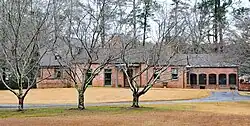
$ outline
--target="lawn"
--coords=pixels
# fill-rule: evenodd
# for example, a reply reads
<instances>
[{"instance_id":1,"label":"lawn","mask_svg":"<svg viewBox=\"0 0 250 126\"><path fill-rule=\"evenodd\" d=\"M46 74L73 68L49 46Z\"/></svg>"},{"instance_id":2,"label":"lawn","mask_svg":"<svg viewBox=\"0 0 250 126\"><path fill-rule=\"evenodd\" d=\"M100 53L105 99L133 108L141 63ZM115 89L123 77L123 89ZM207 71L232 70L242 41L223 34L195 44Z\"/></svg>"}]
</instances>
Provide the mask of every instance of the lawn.
<instances>
[{"instance_id":1,"label":"lawn","mask_svg":"<svg viewBox=\"0 0 250 126\"><path fill-rule=\"evenodd\" d=\"M23 112L19 112L12 110L0 110L0 125L6 125L41 126L46 125L61 126L72 125L97 126L106 125L110 126L121 125L121 126L126 125L161 126L170 125L174 126L179 125L187 125L198 126L203 125L212 126L243 125L250 125L250 102L222 102L218 103L191 103L179 104L157 105L146 105L138 109L134 109L123 106L111 106L93 107L89 107L85 110L81 111L76 110L67 108L68 109L63 108L31 109L27 110Z\"/></svg>"},{"instance_id":2,"label":"lawn","mask_svg":"<svg viewBox=\"0 0 250 126\"><path fill-rule=\"evenodd\" d=\"M73 104L77 103L77 93L75 89L73 88L55 88L51 89L33 89L30 91L25 99L25 103L28 104L52 104L50 103L57 104ZM208 96L210 92L209 90L187 89L178 89L170 88L172 89L164 88L154 88L140 98L141 101L167 100L174 100L187 99L200 98ZM132 95L130 90L126 88L105 88L95 87L91 87L87 89L85 97L86 103L95 103L110 102L131 101L132 99ZM0 96L5 96L0 98L0 104L16 104L17 100L15 96L9 91L0 91Z\"/></svg>"}]
</instances>

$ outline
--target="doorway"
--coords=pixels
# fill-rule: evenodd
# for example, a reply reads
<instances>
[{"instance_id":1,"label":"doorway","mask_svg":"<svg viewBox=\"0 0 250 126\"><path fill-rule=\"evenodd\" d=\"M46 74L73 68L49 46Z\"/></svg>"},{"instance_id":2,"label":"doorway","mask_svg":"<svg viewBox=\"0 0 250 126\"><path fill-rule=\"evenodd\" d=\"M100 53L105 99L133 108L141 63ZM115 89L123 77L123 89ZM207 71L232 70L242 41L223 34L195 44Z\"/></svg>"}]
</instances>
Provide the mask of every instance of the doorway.
<instances>
[{"instance_id":1,"label":"doorway","mask_svg":"<svg viewBox=\"0 0 250 126\"><path fill-rule=\"evenodd\" d=\"M112 69L105 69L104 72L104 85L107 86L111 86L112 82L111 84L112 80Z\"/></svg>"}]
</instances>

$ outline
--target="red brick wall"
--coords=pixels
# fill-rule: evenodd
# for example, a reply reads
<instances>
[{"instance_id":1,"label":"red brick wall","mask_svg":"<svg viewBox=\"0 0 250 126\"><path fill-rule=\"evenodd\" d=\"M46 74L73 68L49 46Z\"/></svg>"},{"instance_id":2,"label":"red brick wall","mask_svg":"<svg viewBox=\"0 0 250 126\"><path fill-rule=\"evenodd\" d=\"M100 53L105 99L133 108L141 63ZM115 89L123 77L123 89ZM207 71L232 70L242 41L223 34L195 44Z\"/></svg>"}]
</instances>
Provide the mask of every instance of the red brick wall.
<instances>
[{"instance_id":1,"label":"red brick wall","mask_svg":"<svg viewBox=\"0 0 250 126\"><path fill-rule=\"evenodd\" d=\"M101 72L100 70L100 73L93 79L92 84L93 87L101 87L105 86L104 79L104 69L110 69L112 70L112 74L111 79L112 79L111 84L111 86L115 87L116 83L116 75L115 77L116 73L116 69L115 66L111 65L106 66ZM92 71L93 71L100 65L96 64L92 64L91 67ZM77 74L80 75L81 75L81 73L79 69L77 67Z\"/></svg>"},{"instance_id":2,"label":"red brick wall","mask_svg":"<svg viewBox=\"0 0 250 126\"><path fill-rule=\"evenodd\" d=\"M161 72L160 79L155 82L154 87L163 87L165 82L166 84L167 82L167 87L170 88L183 88L183 84L184 84L183 82L184 78L183 74L184 70L182 67L178 67L170 66L167 70L162 73ZM153 68L150 68L148 71L143 73L141 78L142 86L146 84L147 82L147 76L149 80L153 74ZM172 80L172 77L171 68L177 68L178 70L178 79L174 80ZM146 66L142 65L142 68Z\"/></svg>"},{"instance_id":3,"label":"red brick wall","mask_svg":"<svg viewBox=\"0 0 250 126\"><path fill-rule=\"evenodd\" d=\"M186 72L187 72L184 67L180 67L170 66L167 70L160 75L160 79L155 82L154 87L163 87L163 84L166 83L168 88L182 88L191 87L191 86L187 84L187 79ZM222 87L218 85L218 75L222 73L223 73L227 74L227 83L226 87L230 87L228 76L232 73L237 75L237 68L191 68L190 73L194 73L197 74L197 81L198 79L198 75L202 73L203 74L207 74L207 83L206 88L220 88ZM69 76L65 76L67 75L64 71L63 76L64 79L60 80L61 79L54 79L54 68L52 67L50 68L46 68L42 69L42 77L37 79L38 81L43 78L45 78L51 75L49 78L37 84L38 89L39 88L62 87L66 87L75 86L69 81ZM124 87L124 75L122 70L118 70L114 65L108 65L105 69L110 69L112 70L112 74L111 79L112 79L111 84L112 87L117 87L119 86ZM153 74L153 68L151 68L147 71L145 71L142 75L135 79L140 86L144 86ZM92 82L92 86L97 87L101 87L105 86L104 81L104 68L93 80ZM217 74L217 85L212 85L208 84L208 75L210 74ZM178 79L172 81L171 68L177 68L178 70ZM135 74L146 67L143 63L141 66L137 67L133 67L134 71ZM99 65L94 63L91 67L92 71L98 67ZM80 78L81 80L81 73L79 69L77 67L76 71ZM192 85L193 88L200 88L200 86L198 85ZM236 76L236 80L238 84L238 76ZM81 81L80 79L79 82Z\"/></svg>"},{"instance_id":4,"label":"red brick wall","mask_svg":"<svg viewBox=\"0 0 250 126\"><path fill-rule=\"evenodd\" d=\"M238 69L236 68L191 68L190 71L190 73L193 73L197 74L197 80L198 82L196 83L199 83L198 78L199 78L199 74L206 74L206 79L207 77L206 84L206 88L214 89L216 88L220 89L218 88L228 88L230 87L229 80L229 74L236 74L236 86L238 83ZM226 83L227 81L226 85L219 85L219 74L226 74L227 79ZM216 78L217 84L209 84L209 74L216 74ZM200 88L199 84L197 85L193 85L193 88ZM185 79L187 79L186 77L185 75ZM185 80L186 84L187 86L187 83Z\"/></svg>"},{"instance_id":5,"label":"red brick wall","mask_svg":"<svg viewBox=\"0 0 250 126\"><path fill-rule=\"evenodd\" d=\"M40 77L37 78L37 82L40 82L38 83L37 84L37 88L63 88L72 87L73 85L73 83L69 81L69 77L65 71L63 72L62 77L65 79L58 79L54 78L54 68L52 67L48 67L50 68L42 68L40 71Z\"/></svg>"}]
</instances>

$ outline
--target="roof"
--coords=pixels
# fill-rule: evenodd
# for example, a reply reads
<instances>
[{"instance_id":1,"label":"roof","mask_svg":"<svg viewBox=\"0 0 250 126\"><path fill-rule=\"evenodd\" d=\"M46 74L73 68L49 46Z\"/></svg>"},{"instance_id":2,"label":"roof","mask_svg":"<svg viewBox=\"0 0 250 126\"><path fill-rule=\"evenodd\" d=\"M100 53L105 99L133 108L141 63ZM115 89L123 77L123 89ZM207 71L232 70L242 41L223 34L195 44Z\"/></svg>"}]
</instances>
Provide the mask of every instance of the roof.
<instances>
[{"instance_id":1,"label":"roof","mask_svg":"<svg viewBox=\"0 0 250 126\"><path fill-rule=\"evenodd\" d=\"M170 60L170 65L179 66L187 66L187 65L191 67L237 67L237 65L231 63L224 58L223 55L207 54L176 54L170 59L170 55L162 56L158 63L161 65L167 65L167 60L171 59ZM147 56L146 52L141 52L137 50L130 50L125 57L129 63L142 63L146 61ZM102 49L97 52L98 56L93 58L96 59L93 63L100 63L106 59L109 55L111 53L117 55L116 59L111 61L111 63L122 63L122 62L121 58L118 58L118 55L120 55L118 51L112 50L107 51L106 49ZM58 62L55 58L56 58L54 54L50 52L50 53L45 54L40 63L41 66L57 66L61 65ZM86 53L81 53L81 55L77 56L75 62L76 63L84 63L86 62L88 58Z\"/></svg>"},{"instance_id":2,"label":"roof","mask_svg":"<svg viewBox=\"0 0 250 126\"><path fill-rule=\"evenodd\" d=\"M224 55L225 54L188 54L187 56L186 54L188 60L187 61L187 65L190 65L192 67L236 67L238 66L234 64L227 59Z\"/></svg>"},{"instance_id":3,"label":"roof","mask_svg":"<svg viewBox=\"0 0 250 126\"><path fill-rule=\"evenodd\" d=\"M42 58L40 61L40 66L44 67L47 66L60 66L59 62L56 60L56 56L51 52L47 52Z\"/></svg>"},{"instance_id":4,"label":"roof","mask_svg":"<svg viewBox=\"0 0 250 126\"><path fill-rule=\"evenodd\" d=\"M139 47L126 50L125 57L126 61L131 64L136 63L145 63L149 58L152 65L155 59L153 59L159 55L160 57L158 63L160 65L168 65L168 60L170 65L179 66L185 66L189 65L191 67L238 67L224 54L177 54L171 57L171 53L166 49L163 48L165 47L161 47L161 51L157 50L155 46L148 44L147 46ZM114 48L110 47L108 48L97 48L93 49L91 54L90 54L93 60L93 63L101 63L105 60L111 55L113 56L113 60L110 63L118 64L123 63L121 57L120 59L121 53L121 49L119 48ZM64 65L69 61L73 61L73 63L84 63L88 62L89 57L87 52L85 49L77 48L74 51L74 60L69 56L69 52L67 48L68 47L62 46L65 44L62 44L61 47L56 49L59 56L60 55L61 56L65 64L61 64ZM53 54L53 52L47 52L41 60L40 63L41 66L61 66L55 58L55 49Z\"/></svg>"}]
</instances>

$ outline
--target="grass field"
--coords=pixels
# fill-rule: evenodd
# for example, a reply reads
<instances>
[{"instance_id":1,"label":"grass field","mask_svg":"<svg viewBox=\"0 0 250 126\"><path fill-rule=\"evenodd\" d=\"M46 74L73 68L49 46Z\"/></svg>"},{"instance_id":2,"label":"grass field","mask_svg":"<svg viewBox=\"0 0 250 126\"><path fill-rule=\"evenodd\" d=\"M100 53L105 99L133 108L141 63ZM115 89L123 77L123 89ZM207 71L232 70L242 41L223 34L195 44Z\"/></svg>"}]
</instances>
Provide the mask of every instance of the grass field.
<instances>
[{"instance_id":1,"label":"grass field","mask_svg":"<svg viewBox=\"0 0 250 126\"><path fill-rule=\"evenodd\" d=\"M73 103L71 104L77 103L77 93L75 89L73 88L55 88L53 89L33 89L30 91L25 99L25 103L28 104L58 104ZM165 100L171 100L188 99L199 98L208 96L210 91L209 90L187 89L176 89L170 88L172 89L162 88L154 88L140 98L141 101ZM109 102L130 101L132 100L132 95L130 90L129 89L121 88L96 88L92 87L87 89L85 96L86 103L94 103ZM16 104L17 100L15 96L9 91L0 91L0 96L5 96L0 98L0 104Z\"/></svg>"},{"instance_id":2,"label":"grass field","mask_svg":"<svg viewBox=\"0 0 250 126\"><path fill-rule=\"evenodd\" d=\"M88 107L86 110L80 111L72 109L59 108L37 109L30 109L23 112L19 112L12 110L0 110L0 125L34 126L42 126L46 125L61 126L71 125L98 126L104 125L107 126L126 125L159 126L164 126L168 125L173 126L180 125L201 126L199 125L214 126L222 126L243 125L245 126L250 125L250 102L223 102L219 103L192 103L180 104L158 105L146 105L138 109L134 109L122 106L116 106L110 107L106 106L98 107Z\"/></svg>"}]
</instances>

